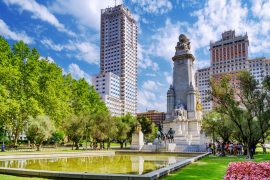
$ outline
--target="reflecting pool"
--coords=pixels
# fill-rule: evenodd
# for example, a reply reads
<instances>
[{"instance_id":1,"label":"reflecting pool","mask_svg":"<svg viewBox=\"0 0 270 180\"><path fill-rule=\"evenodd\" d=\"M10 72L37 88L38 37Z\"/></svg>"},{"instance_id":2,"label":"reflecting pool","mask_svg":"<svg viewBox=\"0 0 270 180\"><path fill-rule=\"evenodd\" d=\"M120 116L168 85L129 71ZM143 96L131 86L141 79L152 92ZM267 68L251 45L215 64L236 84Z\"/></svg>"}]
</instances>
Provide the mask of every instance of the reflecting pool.
<instances>
[{"instance_id":1,"label":"reflecting pool","mask_svg":"<svg viewBox=\"0 0 270 180\"><path fill-rule=\"evenodd\" d=\"M40 159L20 159L4 160L0 160L0 166L8 168L18 168L38 170L60 171L71 172L82 172L102 174L144 174L152 171L166 166L183 160L189 158L184 156L161 154L114 154L116 155L104 156L98 156L76 157L63 157Z\"/></svg>"}]
</instances>

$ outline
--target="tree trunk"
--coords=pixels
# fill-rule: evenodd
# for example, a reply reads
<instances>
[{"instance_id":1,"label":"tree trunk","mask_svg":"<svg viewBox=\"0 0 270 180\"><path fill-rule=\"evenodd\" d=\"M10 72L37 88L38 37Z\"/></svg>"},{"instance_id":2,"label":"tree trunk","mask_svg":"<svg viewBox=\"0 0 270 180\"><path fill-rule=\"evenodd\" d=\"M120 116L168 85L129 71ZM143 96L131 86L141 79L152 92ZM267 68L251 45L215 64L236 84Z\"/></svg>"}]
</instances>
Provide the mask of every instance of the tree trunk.
<instances>
[{"instance_id":1,"label":"tree trunk","mask_svg":"<svg viewBox=\"0 0 270 180\"><path fill-rule=\"evenodd\" d=\"M100 150L102 150L102 142L100 142Z\"/></svg>"},{"instance_id":2,"label":"tree trunk","mask_svg":"<svg viewBox=\"0 0 270 180\"><path fill-rule=\"evenodd\" d=\"M107 145L107 149L110 149L110 140L108 140Z\"/></svg>"},{"instance_id":3,"label":"tree trunk","mask_svg":"<svg viewBox=\"0 0 270 180\"><path fill-rule=\"evenodd\" d=\"M123 149L123 147L124 143L122 142L120 142L120 148Z\"/></svg>"},{"instance_id":4,"label":"tree trunk","mask_svg":"<svg viewBox=\"0 0 270 180\"><path fill-rule=\"evenodd\" d=\"M40 151L40 147L41 145L40 144L36 144L37 150L38 151Z\"/></svg>"},{"instance_id":5,"label":"tree trunk","mask_svg":"<svg viewBox=\"0 0 270 180\"><path fill-rule=\"evenodd\" d=\"M253 154L252 150L251 145L248 145L247 148L247 155L246 159L253 159Z\"/></svg>"},{"instance_id":6,"label":"tree trunk","mask_svg":"<svg viewBox=\"0 0 270 180\"><path fill-rule=\"evenodd\" d=\"M263 150L263 154L266 154L266 148L262 142L261 146Z\"/></svg>"},{"instance_id":7,"label":"tree trunk","mask_svg":"<svg viewBox=\"0 0 270 180\"><path fill-rule=\"evenodd\" d=\"M78 142L75 142L75 145L76 149L74 150L79 150L79 146Z\"/></svg>"},{"instance_id":8,"label":"tree trunk","mask_svg":"<svg viewBox=\"0 0 270 180\"><path fill-rule=\"evenodd\" d=\"M18 139L19 135L19 132L16 130L14 134L14 145L16 148Z\"/></svg>"}]
</instances>

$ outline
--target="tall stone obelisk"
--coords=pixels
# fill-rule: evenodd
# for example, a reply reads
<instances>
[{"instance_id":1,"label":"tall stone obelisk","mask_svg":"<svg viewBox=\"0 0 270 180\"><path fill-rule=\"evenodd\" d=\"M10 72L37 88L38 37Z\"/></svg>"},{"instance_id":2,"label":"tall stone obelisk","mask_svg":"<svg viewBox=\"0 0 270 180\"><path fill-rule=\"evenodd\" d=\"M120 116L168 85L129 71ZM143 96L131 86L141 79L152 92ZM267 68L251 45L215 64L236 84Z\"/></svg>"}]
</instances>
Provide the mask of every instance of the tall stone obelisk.
<instances>
[{"instance_id":1,"label":"tall stone obelisk","mask_svg":"<svg viewBox=\"0 0 270 180\"><path fill-rule=\"evenodd\" d=\"M194 82L193 65L195 60L194 56L190 53L190 41L185 35L181 34L179 37L179 41L175 48L175 54L172 59L174 64L173 73L173 82L169 89L167 93L167 110L166 119L163 124L164 128L164 132L167 133L171 127L175 132L175 143L177 144L198 145L202 144L201 131L201 127L202 113L196 109L196 94L194 86Z\"/></svg>"}]
</instances>

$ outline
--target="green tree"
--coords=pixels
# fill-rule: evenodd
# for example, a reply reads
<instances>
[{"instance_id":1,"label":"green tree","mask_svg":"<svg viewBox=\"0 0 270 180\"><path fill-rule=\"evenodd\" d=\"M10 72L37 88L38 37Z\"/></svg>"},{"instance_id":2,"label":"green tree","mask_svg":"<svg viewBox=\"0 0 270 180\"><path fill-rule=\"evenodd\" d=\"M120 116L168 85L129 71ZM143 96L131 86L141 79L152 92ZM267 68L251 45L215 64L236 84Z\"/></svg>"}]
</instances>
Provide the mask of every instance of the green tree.
<instances>
[{"instance_id":1,"label":"green tree","mask_svg":"<svg viewBox=\"0 0 270 180\"><path fill-rule=\"evenodd\" d=\"M135 130L138 120L129 113L127 114L123 116L118 117L114 117L114 119L116 122L117 131L116 134L116 139L119 144L120 142L120 147L123 148L124 144L128 143L126 142L131 142L132 135Z\"/></svg>"},{"instance_id":2,"label":"green tree","mask_svg":"<svg viewBox=\"0 0 270 180\"><path fill-rule=\"evenodd\" d=\"M261 87L250 73L246 71L243 71L238 74L238 79L240 83L240 92L235 92L233 89L230 85L230 78L227 76L224 77L219 81L212 79L211 82L213 102L217 105L216 110L223 115L227 115L231 123L231 127L240 140L247 146L247 158L253 158L253 153L252 148L256 146L260 142L265 140L266 134L270 127L269 117L270 113L269 109L270 101L268 101L269 97L269 88L265 84L270 84L268 78L265 79L265 82ZM235 97L235 93L236 93L237 97Z\"/></svg>"},{"instance_id":3,"label":"green tree","mask_svg":"<svg viewBox=\"0 0 270 180\"><path fill-rule=\"evenodd\" d=\"M84 119L80 116L73 115L66 119L66 121L64 127L66 132L65 132L68 137L75 145L76 150L80 149L79 148L79 143L82 139L84 134L84 129L85 131L84 124L85 124ZM73 145L72 148L73 150Z\"/></svg>"},{"instance_id":4,"label":"green tree","mask_svg":"<svg viewBox=\"0 0 270 180\"><path fill-rule=\"evenodd\" d=\"M157 128L153 122L148 118L144 117L140 117L142 118L138 118L138 122L140 123L142 130L143 135L144 133L144 138L149 141L152 141L155 137L157 132Z\"/></svg>"},{"instance_id":5,"label":"green tree","mask_svg":"<svg viewBox=\"0 0 270 180\"><path fill-rule=\"evenodd\" d=\"M60 130L61 131L55 131L52 135L51 140L50 138L50 142L54 143L55 145L56 146L62 142L64 141L65 134L64 131Z\"/></svg>"},{"instance_id":6,"label":"green tree","mask_svg":"<svg viewBox=\"0 0 270 180\"><path fill-rule=\"evenodd\" d=\"M92 114L93 124L90 131L91 133L91 137L93 138L95 147L98 144L96 143L100 143L100 149L106 148L104 146L105 141L106 142L108 143L108 149L109 147L110 141L112 140L116 131L116 128L115 121L113 121L110 115L107 111L98 111L94 114Z\"/></svg>"},{"instance_id":7,"label":"green tree","mask_svg":"<svg viewBox=\"0 0 270 180\"><path fill-rule=\"evenodd\" d=\"M28 126L26 132L27 139L33 144L36 145L37 149L37 151L40 151L40 148L43 142L51 137L55 130L55 128L48 116L42 116L40 115L35 118L31 117L30 116Z\"/></svg>"},{"instance_id":8,"label":"green tree","mask_svg":"<svg viewBox=\"0 0 270 180\"><path fill-rule=\"evenodd\" d=\"M127 141L129 132L131 131L131 126L130 128L129 124L124 121L123 122L123 117L114 117L114 119L116 123L117 130L116 135L116 139L118 143L120 143L121 150L123 147L125 142Z\"/></svg>"},{"instance_id":9,"label":"green tree","mask_svg":"<svg viewBox=\"0 0 270 180\"><path fill-rule=\"evenodd\" d=\"M206 134L211 136L213 141L214 142L218 140L222 139L223 142L228 142L232 134L232 128L230 127L230 123L227 117L216 112L216 111L212 111L204 115L202 123L202 128Z\"/></svg>"}]
</instances>

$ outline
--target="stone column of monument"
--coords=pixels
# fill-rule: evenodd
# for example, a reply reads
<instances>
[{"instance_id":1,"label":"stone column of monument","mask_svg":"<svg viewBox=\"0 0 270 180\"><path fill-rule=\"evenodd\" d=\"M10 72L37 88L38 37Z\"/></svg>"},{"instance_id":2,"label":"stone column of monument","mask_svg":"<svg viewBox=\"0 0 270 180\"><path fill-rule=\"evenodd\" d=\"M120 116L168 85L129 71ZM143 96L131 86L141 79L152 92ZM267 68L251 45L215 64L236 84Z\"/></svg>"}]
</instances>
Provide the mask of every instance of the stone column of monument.
<instances>
[{"instance_id":1,"label":"stone column of monument","mask_svg":"<svg viewBox=\"0 0 270 180\"><path fill-rule=\"evenodd\" d=\"M190 53L190 41L185 35L181 34L179 37L179 41L175 48L175 54L172 59L174 67L173 68L173 82L169 89L167 93L167 114L166 119L164 122L164 131L166 134L171 127L175 132L175 143L178 144L189 145L196 144L196 145L200 144L200 138L201 118L197 112L196 107L196 95L193 69L193 65L195 60L194 56Z\"/></svg>"},{"instance_id":2,"label":"stone column of monument","mask_svg":"<svg viewBox=\"0 0 270 180\"><path fill-rule=\"evenodd\" d=\"M136 130L132 135L132 140L130 149L135 150L141 150L144 145L144 136L141 130L141 127L139 123L136 128Z\"/></svg>"}]
</instances>

